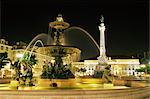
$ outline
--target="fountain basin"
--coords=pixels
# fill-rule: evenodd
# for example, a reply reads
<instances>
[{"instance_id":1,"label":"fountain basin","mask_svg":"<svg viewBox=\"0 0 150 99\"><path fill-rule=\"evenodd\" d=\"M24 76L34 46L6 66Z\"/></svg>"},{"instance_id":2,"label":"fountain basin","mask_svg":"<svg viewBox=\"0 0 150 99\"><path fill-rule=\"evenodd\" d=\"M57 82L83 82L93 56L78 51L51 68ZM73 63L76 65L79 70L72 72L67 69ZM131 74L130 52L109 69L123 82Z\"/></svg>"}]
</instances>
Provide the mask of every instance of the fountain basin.
<instances>
[{"instance_id":1,"label":"fountain basin","mask_svg":"<svg viewBox=\"0 0 150 99\"><path fill-rule=\"evenodd\" d=\"M66 89L66 90L59 89L53 90L24 90L14 91L16 90L10 91L6 90L4 91L0 91L0 97L3 99L17 99L15 98L22 99L57 99L76 99L123 99L121 98L130 99L141 99L145 98L150 97L150 87L143 87L141 88L133 88L119 89L111 89L95 90L77 90Z\"/></svg>"},{"instance_id":2,"label":"fountain basin","mask_svg":"<svg viewBox=\"0 0 150 99\"><path fill-rule=\"evenodd\" d=\"M58 46L54 45L46 45L48 46L40 47L36 50L37 52L38 53L49 56L50 57L55 57L60 56L65 58L67 62L68 59L71 59L71 61L79 61L80 59L80 55L81 51L79 49L72 46L68 46L56 45ZM60 48L64 50L63 51L62 53L59 52Z\"/></svg>"}]
</instances>

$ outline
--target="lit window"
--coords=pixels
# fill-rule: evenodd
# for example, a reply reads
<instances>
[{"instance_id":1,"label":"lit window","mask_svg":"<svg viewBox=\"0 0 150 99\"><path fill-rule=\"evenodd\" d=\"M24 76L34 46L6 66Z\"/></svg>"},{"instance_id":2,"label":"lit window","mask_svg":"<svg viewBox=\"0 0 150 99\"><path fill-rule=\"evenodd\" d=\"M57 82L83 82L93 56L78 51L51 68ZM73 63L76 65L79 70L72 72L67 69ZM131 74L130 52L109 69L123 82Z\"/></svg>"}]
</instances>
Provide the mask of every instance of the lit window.
<instances>
[{"instance_id":1,"label":"lit window","mask_svg":"<svg viewBox=\"0 0 150 99\"><path fill-rule=\"evenodd\" d=\"M134 71L133 74L134 75L135 75Z\"/></svg>"},{"instance_id":2,"label":"lit window","mask_svg":"<svg viewBox=\"0 0 150 99\"><path fill-rule=\"evenodd\" d=\"M130 67L129 70L131 70Z\"/></svg>"},{"instance_id":3,"label":"lit window","mask_svg":"<svg viewBox=\"0 0 150 99\"><path fill-rule=\"evenodd\" d=\"M1 50L5 49L3 48L5 47L1 46Z\"/></svg>"},{"instance_id":4,"label":"lit window","mask_svg":"<svg viewBox=\"0 0 150 99\"><path fill-rule=\"evenodd\" d=\"M134 70L134 68L131 69Z\"/></svg>"},{"instance_id":5,"label":"lit window","mask_svg":"<svg viewBox=\"0 0 150 99\"><path fill-rule=\"evenodd\" d=\"M8 51L8 47L6 47L6 51Z\"/></svg>"}]
</instances>

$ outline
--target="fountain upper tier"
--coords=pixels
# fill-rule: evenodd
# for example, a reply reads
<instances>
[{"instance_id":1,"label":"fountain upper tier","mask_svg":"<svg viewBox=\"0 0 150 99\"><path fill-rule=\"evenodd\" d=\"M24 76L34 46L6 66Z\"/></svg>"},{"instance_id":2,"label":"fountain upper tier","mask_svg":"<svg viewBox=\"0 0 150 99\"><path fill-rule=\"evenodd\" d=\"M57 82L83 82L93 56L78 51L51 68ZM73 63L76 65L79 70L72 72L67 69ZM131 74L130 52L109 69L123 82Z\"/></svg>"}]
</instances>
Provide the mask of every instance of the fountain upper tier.
<instances>
[{"instance_id":1,"label":"fountain upper tier","mask_svg":"<svg viewBox=\"0 0 150 99\"><path fill-rule=\"evenodd\" d=\"M58 18L57 16L56 21L52 22L49 23L49 27L51 28L60 29L65 29L69 27L70 26L69 23L65 22L64 21L61 14L58 14Z\"/></svg>"}]
</instances>

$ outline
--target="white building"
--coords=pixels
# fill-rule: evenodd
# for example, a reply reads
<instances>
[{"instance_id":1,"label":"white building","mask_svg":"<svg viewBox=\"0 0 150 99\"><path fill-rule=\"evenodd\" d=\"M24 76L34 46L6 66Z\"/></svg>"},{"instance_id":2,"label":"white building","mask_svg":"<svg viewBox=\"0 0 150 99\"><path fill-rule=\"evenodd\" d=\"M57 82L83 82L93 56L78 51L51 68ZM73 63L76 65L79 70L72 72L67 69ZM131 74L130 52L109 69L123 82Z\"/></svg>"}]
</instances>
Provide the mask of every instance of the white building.
<instances>
[{"instance_id":1,"label":"white building","mask_svg":"<svg viewBox=\"0 0 150 99\"><path fill-rule=\"evenodd\" d=\"M108 64L111 65L111 73L116 76L139 76L143 74L143 72L136 72L136 69L140 68L143 65L140 65L139 60L140 59L113 59L111 60L110 61L109 59ZM84 62L78 62L71 64L75 67L80 69L82 68L86 69L86 72L82 73L76 71L75 74L77 76L90 76L94 75L94 73L96 70L98 64L98 60L84 60Z\"/></svg>"},{"instance_id":2,"label":"white building","mask_svg":"<svg viewBox=\"0 0 150 99\"><path fill-rule=\"evenodd\" d=\"M9 45L8 46L8 41L7 41L4 39L0 39L0 53L2 53L7 52L8 54L8 58L12 59L13 55L12 47L13 49L13 47Z\"/></svg>"}]
</instances>

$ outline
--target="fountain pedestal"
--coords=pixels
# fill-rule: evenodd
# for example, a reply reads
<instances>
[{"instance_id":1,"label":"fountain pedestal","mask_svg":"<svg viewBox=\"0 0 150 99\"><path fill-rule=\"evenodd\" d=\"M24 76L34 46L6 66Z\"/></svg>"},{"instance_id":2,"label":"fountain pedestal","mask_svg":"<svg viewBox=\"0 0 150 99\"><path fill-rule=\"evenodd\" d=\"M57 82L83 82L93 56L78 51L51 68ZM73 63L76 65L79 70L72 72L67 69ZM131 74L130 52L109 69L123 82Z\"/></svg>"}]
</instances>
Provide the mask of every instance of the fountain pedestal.
<instances>
[{"instance_id":1,"label":"fountain pedestal","mask_svg":"<svg viewBox=\"0 0 150 99\"><path fill-rule=\"evenodd\" d=\"M115 86L114 85L113 83L104 83L103 86L104 89L109 89L107 88L111 89Z\"/></svg>"},{"instance_id":2,"label":"fountain pedestal","mask_svg":"<svg viewBox=\"0 0 150 99\"><path fill-rule=\"evenodd\" d=\"M17 89L18 85L19 87L19 82L15 80L11 80L9 87L9 88L16 89Z\"/></svg>"}]
</instances>

